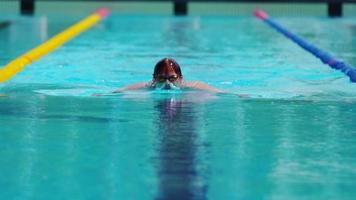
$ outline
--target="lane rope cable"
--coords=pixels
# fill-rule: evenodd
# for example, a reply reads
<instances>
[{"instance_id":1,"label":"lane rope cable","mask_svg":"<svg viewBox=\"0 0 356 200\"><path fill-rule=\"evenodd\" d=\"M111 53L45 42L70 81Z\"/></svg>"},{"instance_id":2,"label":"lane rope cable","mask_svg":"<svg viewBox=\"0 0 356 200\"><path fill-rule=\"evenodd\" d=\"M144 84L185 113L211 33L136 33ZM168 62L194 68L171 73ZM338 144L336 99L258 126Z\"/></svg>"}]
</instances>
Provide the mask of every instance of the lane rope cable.
<instances>
[{"instance_id":1,"label":"lane rope cable","mask_svg":"<svg viewBox=\"0 0 356 200\"><path fill-rule=\"evenodd\" d=\"M323 63L328 65L332 68L338 70L339 70L349 77L351 82L355 83L356 81L356 68L342 61L335 58L326 52L314 46L310 43L304 39L293 33L289 31L281 25L279 24L268 16L264 11L260 10L256 10L254 13L255 16L263 21L282 34L296 43L301 47L315 56L320 59Z\"/></svg>"},{"instance_id":2,"label":"lane rope cable","mask_svg":"<svg viewBox=\"0 0 356 200\"><path fill-rule=\"evenodd\" d=\"M87 17L58 34L51 38L47 41L33 49L18 57L7 64L7 65L0 69L0 83L2 83L9 80L18 73L22 71L28 65L39 59L54 50L81 33L87 30L100 21L109 15L109 10L105 8L101 8L91 15Z\"/></svg>"}]
</instances>

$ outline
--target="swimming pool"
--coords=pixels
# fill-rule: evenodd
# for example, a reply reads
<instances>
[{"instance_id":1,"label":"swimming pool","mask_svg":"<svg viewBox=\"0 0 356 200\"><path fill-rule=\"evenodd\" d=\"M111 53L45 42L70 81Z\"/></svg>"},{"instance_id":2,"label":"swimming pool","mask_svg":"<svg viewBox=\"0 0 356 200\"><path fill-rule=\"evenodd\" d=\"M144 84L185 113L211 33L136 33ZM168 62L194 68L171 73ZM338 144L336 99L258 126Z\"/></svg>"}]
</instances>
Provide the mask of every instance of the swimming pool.
<instances>
[{"instance_id":1,"label":"swimming pool","mask_svg":"<svg viewBox=\"0 0 356 200\"><path fill-rule=\"evenodd\" d=\"M178 18L165 15L113 15L105 21L24 70L13 79L0 86L0 93L7 95L0 98L0 170L3 175L0 181L0 198L5 199L238 199L353 199L356 194L356 144L355 112L356 98L355 86L340 72L331 69L253 17L191 16ZM351 64L356 65L355 42L355 17L335 19L320 17L276 17L278 21L320 47ZM77 21L83 16L64 16L52 15L29 18L8 15L0 18L12 24L0 30L0 62L1 66ZM185 79L203 81L232 93L225 95L215 95L198 92L131 92L114 96L92 97L93 93L105 93L131 83L150 80L154 64L163 57L174 57L181 65ZM234 93L249 94L251 98L239 99Z\"/></svg>"}]
</instances>

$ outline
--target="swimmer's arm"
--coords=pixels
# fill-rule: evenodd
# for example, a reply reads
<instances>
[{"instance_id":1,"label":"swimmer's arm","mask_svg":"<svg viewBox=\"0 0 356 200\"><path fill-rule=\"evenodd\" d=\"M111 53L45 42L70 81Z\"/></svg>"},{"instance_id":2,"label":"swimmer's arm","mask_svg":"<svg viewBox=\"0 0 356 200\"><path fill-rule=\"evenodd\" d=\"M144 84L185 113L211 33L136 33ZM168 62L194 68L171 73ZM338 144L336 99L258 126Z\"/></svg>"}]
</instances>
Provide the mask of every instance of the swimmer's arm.
<instances>
[{"instance_id":1,"label":"swimmer's arm","mask_svg":"<svg viewBox=\"0 0 356 200\"><path fill-rule=\"evenodd\" d=\"M148 88L151 86L151 82L147 83L143 82L142 83L138 83L131 85L121 88L118 89L112 92L111 93L111 94L115 93L119 93L131 90L136 90ZM108 94L104 94L96 93L91 96L99 96L110 95Z\"/></svg>"},{"instance_id":2,"label":"swimmer's arm","mask_svg":"<svg viewBox=\"0 0 356 200\"><path fill-rule=\"evenodd\" d=\"M146 88L150 88L149 87L150 84L146 82L141 82L143 83L138 83L131 85L118 89L112 92L114 93L118 93L131 90L137 90Z\"/></svg>"},{"instance_id":3,"label":"swimmer's arm","mask_svg":"<svg viewBox=\"0 0 356 200\"><path fill-rule=\"evenodd\" d=\"M211 86L205 83L197 81L187 81L189 82L184 82L183 85L185 88L190 88L195 89L202 90L214 93L225 93L225 92L221 90Z\"/></svg>"},{"instance_id":4,"label":"swimmer's arm","mask_svg":"<svg viewBox=\"0 0 356 200\"><path fill-rule=\"evenodd\" d=\"M189 88L195 89L202 90L214 93L223 93L227 94L231 92L229 92L222 90L219 89L211 86L205 83L197 81L188 81L183 83L184 87ZM234 94L242 98L248 98L249 96L250 95L242 94Z\"/></svg>"}]
</instances>

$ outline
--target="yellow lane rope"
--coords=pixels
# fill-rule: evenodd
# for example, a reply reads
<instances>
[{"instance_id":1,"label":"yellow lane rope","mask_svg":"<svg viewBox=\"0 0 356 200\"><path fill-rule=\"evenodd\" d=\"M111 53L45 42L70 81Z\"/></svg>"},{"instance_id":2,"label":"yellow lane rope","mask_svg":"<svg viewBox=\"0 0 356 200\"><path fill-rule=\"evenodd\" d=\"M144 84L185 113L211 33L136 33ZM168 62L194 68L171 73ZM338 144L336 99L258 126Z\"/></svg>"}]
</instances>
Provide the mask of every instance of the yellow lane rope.
<instances>
[{"instance_id":1,"label":"yellow lane rope","mask_svg":"<svg viewBox=\"0 0 356 200\"><path fill-rule=\"evenodd\" d=\"M109 13L108 9L104 8L101 8L91 15L70 27L50 39L44 43L22 55L13 60L0 70L0 84L10 79L19 72L23 70L26 66L39 59L62 45L66 42L77 36L80 33L85 31L91 27L102 19L106 17Z\"/></svg>"}]
</instances>

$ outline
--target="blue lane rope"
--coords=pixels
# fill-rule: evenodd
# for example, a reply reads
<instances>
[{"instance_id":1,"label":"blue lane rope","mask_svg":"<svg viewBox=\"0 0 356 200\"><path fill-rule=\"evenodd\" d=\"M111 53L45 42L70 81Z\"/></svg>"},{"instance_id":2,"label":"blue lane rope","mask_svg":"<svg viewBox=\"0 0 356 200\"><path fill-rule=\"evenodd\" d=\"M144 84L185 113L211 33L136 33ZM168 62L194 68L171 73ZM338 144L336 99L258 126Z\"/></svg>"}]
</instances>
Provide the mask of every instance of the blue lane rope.
<instances>
[{"instance_id":1,"label":"blue lane rope","mask_svg":"<svg viewBox=\"0 0 356 200\"><path fill-rule=\"evenodd\" d=\"M314 46L313 45L302 38L291 32L276 22L267 15L264 11L260 10L255 10L254 15L275 29L282 34L296 43L301 47L320 59L324 64L328 64L331 68L342 71L343 73L349 77L351 82L355 83L356 81L356 68L335 58L334 58L329 54Z\"/></svg>"}]
</instances>

